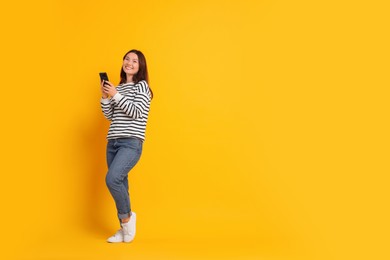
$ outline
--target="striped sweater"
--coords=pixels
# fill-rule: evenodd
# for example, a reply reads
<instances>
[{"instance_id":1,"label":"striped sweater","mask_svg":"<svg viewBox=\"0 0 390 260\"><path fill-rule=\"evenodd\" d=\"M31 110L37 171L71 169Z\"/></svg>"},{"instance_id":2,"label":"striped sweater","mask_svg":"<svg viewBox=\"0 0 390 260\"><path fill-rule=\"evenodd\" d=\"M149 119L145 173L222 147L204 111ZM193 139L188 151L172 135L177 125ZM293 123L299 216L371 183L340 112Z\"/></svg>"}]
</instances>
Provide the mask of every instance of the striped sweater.
<instances>
[{"instance_id":1,"label":"striped sweater","mask_svg":"<svg viewBox=\"0 0 390 260\"><path fill-rule=\"evenodd\" d=\"M140 138L140 139L145 140L145 133L149 110L150 108L151 94L148 85L146 81L141 81L136 84L130 83L121 84L116 88L117 92L111 99L101 99L101 106L104 116L111 122L107 136L107 139L125 138L132 137Z\"/></svg>"}]
</instances>

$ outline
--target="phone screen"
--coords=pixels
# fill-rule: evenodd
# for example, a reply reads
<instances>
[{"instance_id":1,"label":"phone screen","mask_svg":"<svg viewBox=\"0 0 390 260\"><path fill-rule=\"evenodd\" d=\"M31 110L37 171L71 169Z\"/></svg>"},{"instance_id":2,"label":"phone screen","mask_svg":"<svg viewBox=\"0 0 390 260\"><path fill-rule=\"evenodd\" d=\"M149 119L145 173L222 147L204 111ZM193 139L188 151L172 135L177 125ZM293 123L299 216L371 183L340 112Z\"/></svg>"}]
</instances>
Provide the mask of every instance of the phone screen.
<instances>
[{"instance_id":1,"label":"phone screen","mask_svg":"<svg viewBox=\"0 0 390 260\"><path fill-rule=\"evenodd\" d=\"M101 72L99 73L101 81L109 81L108 78L108 76L106 72Z\"/></svg>"}]
</instances>

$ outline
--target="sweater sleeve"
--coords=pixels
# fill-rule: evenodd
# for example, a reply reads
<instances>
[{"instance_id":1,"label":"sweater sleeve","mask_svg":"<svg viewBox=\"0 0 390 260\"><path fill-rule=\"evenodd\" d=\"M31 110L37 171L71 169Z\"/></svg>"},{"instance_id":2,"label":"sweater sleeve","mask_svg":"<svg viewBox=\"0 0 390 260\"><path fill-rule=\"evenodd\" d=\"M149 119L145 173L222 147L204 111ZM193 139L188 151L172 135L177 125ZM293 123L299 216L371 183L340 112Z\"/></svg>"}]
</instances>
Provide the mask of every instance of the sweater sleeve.
<instances>
[{"instance_id":1,"label":"sweater sleeve","mask_svg":"<svg viewBox=\"0 0 390 260\"><path fill-rule=\"evenodd\" d=\"M135 119L142 118L145 114L147 115L149 110L151 98L150 90L146 81L141 81L136 84L137 88L137 92L133 100L117 92L112 99L119 108L127 115L131 118Z\"/></svg>"},{"instance_id":2,"label":"sweater sleeve","mask_svg":"<svg viewBox=\"0 0 390 260\"><path fill-rule=\"evenodd\" d=\"M113 116L113 108L111 104L110 99L107 99L101 98L100 104L101 102L101 108L104 115L107 119L111 121Z\"/></svg>"}]
</instances>

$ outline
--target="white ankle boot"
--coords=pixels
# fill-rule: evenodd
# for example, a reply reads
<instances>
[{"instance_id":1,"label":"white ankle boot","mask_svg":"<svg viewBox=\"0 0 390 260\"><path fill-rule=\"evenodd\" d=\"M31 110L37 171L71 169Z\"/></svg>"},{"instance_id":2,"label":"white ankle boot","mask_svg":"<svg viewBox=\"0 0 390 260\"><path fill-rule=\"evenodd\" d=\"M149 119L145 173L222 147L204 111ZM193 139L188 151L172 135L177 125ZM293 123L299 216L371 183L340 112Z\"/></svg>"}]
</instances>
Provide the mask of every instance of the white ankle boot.
<instances>
[{"instance_id":1,"label":"white ankle boot","mask_svg":"<svg viewBox=\"0 0 390 260\"><path fill-rule=\"evenodd\" d=\"M121 224L123 233L123 242L130 242L134 239L136 232L136 215L133 211L130 219L129 222Z\"/></svg>"}]
</instances>

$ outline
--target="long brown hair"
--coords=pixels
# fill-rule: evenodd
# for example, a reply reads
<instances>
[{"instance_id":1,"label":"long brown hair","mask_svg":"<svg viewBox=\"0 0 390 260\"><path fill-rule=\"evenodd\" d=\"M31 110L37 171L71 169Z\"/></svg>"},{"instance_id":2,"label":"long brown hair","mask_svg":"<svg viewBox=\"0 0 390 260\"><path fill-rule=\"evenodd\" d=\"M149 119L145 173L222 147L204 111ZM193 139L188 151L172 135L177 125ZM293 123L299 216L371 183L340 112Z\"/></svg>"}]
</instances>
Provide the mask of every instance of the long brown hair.
<instances>
[{"instance_id":1,"label":"long brown hair","mask_svg":"<svg viewBox=\"0 0 390 260\"><path fill-rule=\"evenodd\" d=\"M148 74L146 59L144 55L141 51L133 49L129 51L124 55L123 60L124 60L129 53L133 53L137 55L139 62L139 69L137 73L133 76L133 80L135 84L139 82L140 81L145 80L148 84L149 85L149 81ZM122 66L120 74L121 79L119 84L123 84L127 82L127 76L123 69L123 66ZM149 86L149 89L151 94L151 98L153 98L153 94L152 90Z\"/></svg>"}]
</instances>

